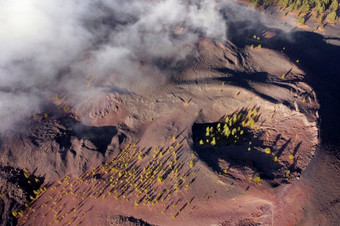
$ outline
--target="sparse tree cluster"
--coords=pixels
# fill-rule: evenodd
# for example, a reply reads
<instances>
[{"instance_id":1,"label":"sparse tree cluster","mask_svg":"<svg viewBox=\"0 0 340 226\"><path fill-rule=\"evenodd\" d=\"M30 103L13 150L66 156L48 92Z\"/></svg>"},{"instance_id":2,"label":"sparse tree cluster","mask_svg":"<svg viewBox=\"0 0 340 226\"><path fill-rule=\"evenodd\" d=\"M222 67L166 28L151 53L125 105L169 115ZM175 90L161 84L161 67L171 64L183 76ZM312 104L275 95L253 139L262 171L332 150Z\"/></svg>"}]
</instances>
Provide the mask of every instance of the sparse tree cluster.
<instances>
[{"instance_id":1,"label":"sparse tree cluster","mask_svg":"<svg viewBox=\"0 0 340 226\"><path fill-rule=\"evenodd\" d=\"M181 141L177 141L176 136L173 136L168 146L149 148L140 148L134 143L130 143L111 161L98 166L76 178L72 178L67 176L59 180L48 188L44 187L39 189L33 190L33 194L29 197L31 202L25 204L26 210L13 211L12 216L19 219L23 224L32 219L38 221L49 215L54 215L50 224L75 225L86 213L81 207L88 199L112 199L119 200L130 203L136 208L156 206L160 210L161 214L172 215L176 218L184 211L188 212L194 210L190 206L195 197L189 197L185 204L181 204L183 198L177 199L178 192L184 193L190 189L195 180L195 165L197 158L194 154L186 158L182 155L184 151L181 147ZM36 178L25 171L24 175L27 179L29 185L42 183ZM63 200L67 200L74 203L66 208ZM47 212L43 215L40 213L35 213L36 210L43 211L44 208ZM37 204L36 201L39 198L44 204Z\"/></svg>"},{"instance_id":2,"label":"sparse tree cluster","mask_svg":"<svg viewBox=\"0 0 340 226\"><path fill-rule=\"evenodd\" d=\"M214 146L218 144L225 143L237 143L241 137L245 135L245 131L252 128L258 120L258 113L255 108L247 111L242 111L238 113L233 113L232 115L226 116L222 122L219 122L214 125L206 127L205 132L205 136L199 140L199 145L210 145Z\"/></svg>"}]
</instances>

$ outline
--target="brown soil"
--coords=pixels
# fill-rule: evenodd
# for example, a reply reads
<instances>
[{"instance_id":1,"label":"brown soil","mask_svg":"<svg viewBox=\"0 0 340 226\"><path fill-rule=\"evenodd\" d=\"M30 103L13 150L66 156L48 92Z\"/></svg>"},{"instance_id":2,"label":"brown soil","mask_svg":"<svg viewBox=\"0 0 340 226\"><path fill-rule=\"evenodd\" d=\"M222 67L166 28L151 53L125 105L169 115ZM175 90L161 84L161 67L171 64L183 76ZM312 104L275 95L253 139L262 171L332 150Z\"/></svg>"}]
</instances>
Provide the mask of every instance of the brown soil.
<instances>
[{"instance_id":1,"label":"brown soil","mask_svg":"<svg viewBox=\"0 0 340 226\"><path fill-rule=\"evenodd\" d=\"M197 45L197 53L179 65L178 74L173 75L167 83L159 82L152 83L147 89L139 89L134 92L121 92L103 93L90 100L76 105L62 112L57 110L60 103L53 101L50 113L47 118L42 114L31 119L26 131L20 134L9 135L1 138L0 164L15 170L24 168L28 177L23 178L26 193L19 198L15 205L10 204L8 190L1 191L6 200L1 212L5 213L1 219L5 222L16 222L20 225L88 225L291 225L335 225L340 221L339 208L340 159L331 137L326 131L334 131L331 118L339 111L330 112L329 101L337 106L336 95L327 100L336 89L337 81L328 86L322 78L313 77L330 64L317 65L309 53L324 55L329 46L322 44L322 48L310 48L308 40L303 33L297 33L304 39L296 45L289 42L282 43L279 32L275 29L251 31L247 36L235 37L223 44L202 38ZM211 143L214 136L206 136L206 127L217 129L218 124L223 124L226 118L241 114L249 120L254 118L254 125L250 126L234 123L236 135L218 140L215 145ZM16 219L9 217L11 210L17 212L21 207L23 216ZM45 182L39 189L31 184L38 178ZM254 33L261 34L261 41L251 39ZM312 36L314 42L321 43L319 36ZM334 55L339 56L339 50L334 47ZM5 177L4 184L10 181L9 177ZM323 120L320 126L319 111ZM255 48L249 48L253 42ZM256 47L261 42L262 47Z\"/></svg>"},{"instance_id":2,"label":"brown soil","mask_svg":"<svg viewBox=\"0 0 340 226\"><path fill-rule=\"evenodd\" d=\"M312 89L300 79L304 72L282 55L267 49L246 49L242 51L232 44L223 45L202 39L198 47L200 57L192 60L193 64L184 65L181 74L174 77L172 82L153 89L133 94L104 94L92 103L80 104L75 115L87 124L78 123L71 115L52 115L47 118L36 119L35 124L26 136L20 137L20 142L14 142L9 139L4 141L7 152L2 153L4 163L16 162L17 168L27 168L33 175L45 176L47 190L40 193L24 212L24 217L19 219L19 224L34 225L38 222L42 225L59 223L66 224L100 225L115 224L119 216L133 217L156 225L178 225L237 224L258 224L269 225L278 222L297 222L303 218L303 212L291 201L297 199L302 204L309 198L295 183L314 155L316 146L319 142L316 122L318 106L316 97L312 95L302 102L301 93L311 93ZM200 146L196 138L200 132L205 130L205 125L221 122L223 117L243 110L257 110L257 119L253 128L247 128L247 134L237 143ZM293 217L283 213L293 208L297 210ZM21 160L21 156L29 152L32 157ZM264 153L266 146L271 148L271 154ZM260 177L262 182L255 182L255 177ZM13 152L14 148L26 152ZM275 155L279 160L273 162ZM189 167L192 159L193 167Z\"/></svg>"}]
</instances>

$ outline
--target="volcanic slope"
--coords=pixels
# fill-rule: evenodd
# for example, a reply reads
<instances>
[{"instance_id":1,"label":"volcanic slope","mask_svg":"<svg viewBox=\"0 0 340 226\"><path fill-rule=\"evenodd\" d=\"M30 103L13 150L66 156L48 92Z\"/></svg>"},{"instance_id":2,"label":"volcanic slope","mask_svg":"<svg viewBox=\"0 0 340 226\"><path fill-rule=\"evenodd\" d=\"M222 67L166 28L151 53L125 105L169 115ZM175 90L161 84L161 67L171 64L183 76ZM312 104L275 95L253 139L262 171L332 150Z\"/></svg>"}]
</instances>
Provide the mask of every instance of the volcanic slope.
<instances>
[{"instance_id":1,"label":"volcanic slope","mask_svg":"<svg viewBox=\"0 0 340 226\"><path fill-rule=\"evenodd\" d=\"M270 225L282 222L289 224L299 222L305 213L301 209L308 197L299 186L290 186L298 179L313 157L319 141L317 123L319 106L315 95L310 86L302 81L304 73L295 63L289 61L283 54L264 48L238 48L229 42L224 44L201 39L197 47L197 55L181 64L180 73L172 77L169 83L151 85L148 90L125 93L104 93L94 102L80 103L71 114L52 115L47 119L37 119L38 128L47 126L51 132L41 138L32 131L20 136L22 146L8 138L3 140L2 164L7 165L16 162L15 168L27 169L28 174L46 178L43 188L33 191L36 195L23 211L15 212L19 225L36 225L63 224L104 225L131 222L140 225L148 224L163 225L253 224ZM31 152L26 161L19 161L25 151ZM42 159L34 156L47 156Z\"/></svg>"}]
</instances>

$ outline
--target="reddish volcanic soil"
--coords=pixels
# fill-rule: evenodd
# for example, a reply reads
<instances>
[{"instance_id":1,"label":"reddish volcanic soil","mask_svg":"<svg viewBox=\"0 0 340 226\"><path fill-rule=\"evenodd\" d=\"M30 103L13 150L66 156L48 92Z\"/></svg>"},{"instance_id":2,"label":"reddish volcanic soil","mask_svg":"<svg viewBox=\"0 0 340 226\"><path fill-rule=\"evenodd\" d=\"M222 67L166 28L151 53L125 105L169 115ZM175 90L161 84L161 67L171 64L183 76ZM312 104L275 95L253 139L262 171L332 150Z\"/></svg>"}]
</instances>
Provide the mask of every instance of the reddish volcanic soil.
<instances>
[{"instance_id":1,"label":"reddish volcanic soil","mask_svg":"<svg viewBox=\"0 0 340 226\"><path fill-rule=\"evenodd\" d=\"M153 83L146 89L128 93L104 93L89 101L76 105L66 111L60 111L60 100L52 104L50 116L38 115L32 119L25 134L2 137L0 159L1 165L26 170L21 172L25 181L33 186L38 181L44 182L40 188L31 188L30 198L24 202L27 208L13 214L18 218L18 225L225 225L336 225L340 218L339 209L340 158L333 146L320 146L319 131L319 101L314 89L305 81L306 72L295 59L291 60L282 52L262 46L262 48L240 47L229 42L222 44L201 38L197 47L198 55L189 59L180 65L180 72L172 77L167 83ZM229 127L230 133L227 137L221 130ZM8 209L11 202L2 204ZM273 39L274 34L266 36Z\"/></svg>"}]
</instances>

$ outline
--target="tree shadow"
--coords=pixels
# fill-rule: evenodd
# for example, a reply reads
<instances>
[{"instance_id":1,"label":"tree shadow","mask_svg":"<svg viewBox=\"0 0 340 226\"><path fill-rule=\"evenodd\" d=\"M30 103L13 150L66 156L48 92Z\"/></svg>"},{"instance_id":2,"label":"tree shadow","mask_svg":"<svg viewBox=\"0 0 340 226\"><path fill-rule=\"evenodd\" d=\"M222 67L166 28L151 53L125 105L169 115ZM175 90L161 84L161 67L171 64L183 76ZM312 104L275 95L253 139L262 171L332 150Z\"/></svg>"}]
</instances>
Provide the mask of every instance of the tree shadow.
<instances>
[{"instance_id":1,"label":"tree shadow","mask_svg":"<svg viewBox=\"0 0 340 226\"><path fill-rule=\"evenodd\" d=\"M273 49L278 50L283 45L287 46L285 53L293 62L299 60L298 66L303 69L306 73L305 77L302 80L311 85L317 96L320 106L319 112L321 120L320 122L321 130L321 142L339 145L340 141L337 137L340 135L338 129L340 125L340 120L335 120L340 113L340 94L338 91L340 84L340 66L339 62L340 56L340 47L335 45L329 44L325 41L326 39L322 35L311 32L299 31L292 34L293 42L288 42L279 37L269 41L269 46Z\"/></svg>"},{"instance_id":2,"label":"tree shadow","mask_svg":"<svg viewBox=\"0 0 340 226\"><path fill-rule=\"evenodd\" d=\"M340 120L335 120L340 113L340 92L338 92L340 85L340 66L339 62L340 56L340 46L330 44L327 40L339 40L340 37L334 37L334 34L329 34L329 38L314 32L302 31L295 29L289 32L275 28L269 28L259 21L248 21L250 20L238 21L228 20L228 15L224 15L229 26L229 40L233 43L241 50L252 43L248 40L249 34L256 34L261 37L261 43L263 47L284 53L292 62L296 62L297 66L305 72L305 77L301 80L311 86L315 92L320 104L319 115L320 115L321 141L326 144L340 145L340 140L337 138L340 134L339 130ZM277 35L267 40L263 34L267 31L272 31ZM258 76L258 80L262 82L264 76ZM244 87L244 82L240 84ZM238 73L230 72L236 75Z\"/></svg>"},{"instance_id":3,"label":"tree shadow","mask_svg":"<svg viewBox=\"0 0 340 226\"><path fill-rule=\"evenodd\" d=\"M74 131L74 136L78 139L86 139L92 142L100 153L105 154L106 150L108 146L111 142L113 137L117 134L117 130L115 127L111 126L96 127L90 126L86 126L80 123L78 123L73 127ZM123 135L119 135L119 143L122 143L124 139Z\"/></svg>"},{"instance_id":4,"label":"tree shadow","mask_svg":"<svg viewBox=\"0 0 340 226\"><path fill-rule=\"evenodd\" d=\"M214 68L212 69L220 73L225 74L225 76L212 78L208 78L191 80L182 80L176 83L181 85L184 84L205 84L209 83L216 81L225 83L230 85L240 87L252 92L257 95L266 100L274 104L281 103L293 110L295 110L295 106L291 102L279 100L264 93L254 88L252 84L268 85L268 84L290 89L292 89L291 86L276 82L269 79L268 73L264 72L242 72L234 71L230 69L226 68ZM299 80L290 80L289 84L297 81L301 81Z\"/></svg>"},{"instance_id":5,"label":"tree shadow","mask_svg":"<svg viewBox=\"0 0 340 226\"><path fill-rule=\"evenodd\" d=\"M202 144L202 140L207 138L210 139L210 133L207 135L209 128L217 129L219 124L223 128L223 122L209 123L205 123L201 124L195 123L192 129L193 133L194 149L197 153L200 159L204 161L211 168L219 173L224 174L224 169L222 169L219 163L222 159L227 162L229 166L228 170L231 168L239 169L240 171L244 171L248 168L252 169L255 174L259 174L261 178L269 180L282 179L281 170L285 166L277 162L273 161L273 155L269 154L257 149L251 148L251 150L246 147L250 140L257 147L263 148L267 147L263 142L254 136L253 130L242 126L244 118L240 117L241 120L236 122L234 126L230 126L231 131L236 128L241 127L244 132L240 135L231 136L227 138L221 138L218 140L219 135L212 135L219 141L213 145L208 142ZM227 117L233 118L233 115L245 115L249 114L249 109L245 108ZM271 152L275 153L279 152L281 153L286 149L287 145L284 145L279 151L274 150ZM259 115L254 116L255 122L259 120ZM257 109L253 108L251 109L255 110Z\"/></svg>"}]
</instances>

